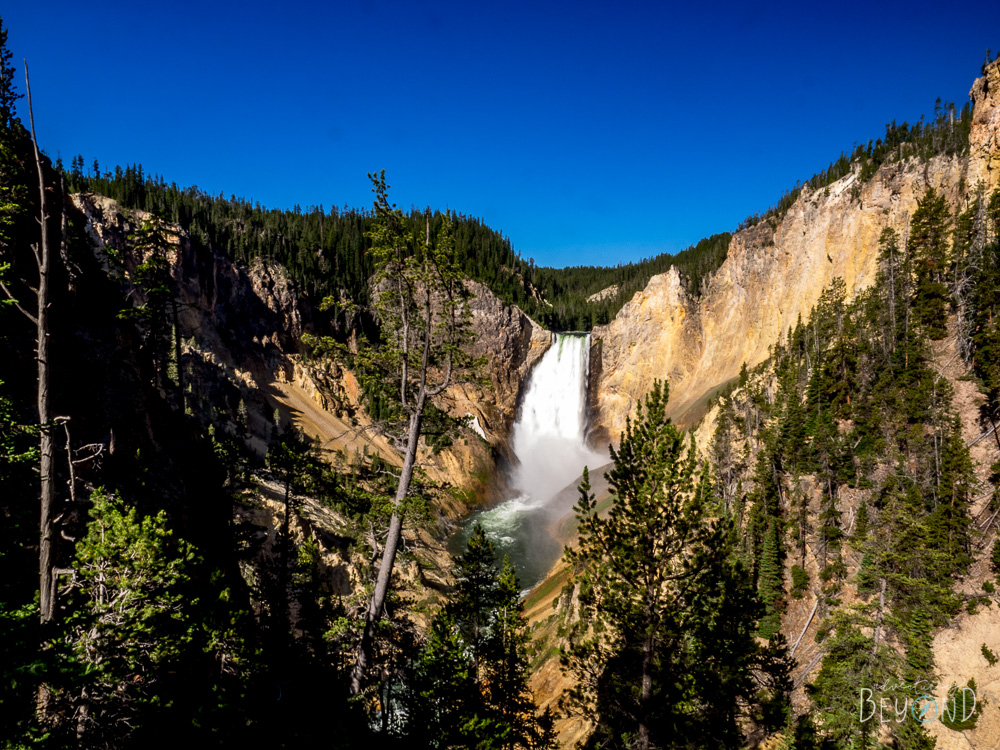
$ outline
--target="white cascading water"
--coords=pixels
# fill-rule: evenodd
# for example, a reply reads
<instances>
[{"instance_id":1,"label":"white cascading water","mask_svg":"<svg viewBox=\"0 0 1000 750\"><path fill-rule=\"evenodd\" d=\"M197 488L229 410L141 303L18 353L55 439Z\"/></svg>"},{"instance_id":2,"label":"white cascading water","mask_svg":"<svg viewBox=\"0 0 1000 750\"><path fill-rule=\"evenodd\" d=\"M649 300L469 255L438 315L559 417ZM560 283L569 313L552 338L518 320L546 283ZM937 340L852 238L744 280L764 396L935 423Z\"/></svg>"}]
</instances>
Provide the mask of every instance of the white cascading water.
<instances>
[{"instance_id":1,"label":"white cascading water","mask_svg":"<svg viewBox=\"0 0 1000 750\"><path fill-rule=\"evenodd\" d=\"M552 344L531 373L528 388L523 397L521 411L512 431L512 448L519 461L512 483L536 504L543 503L580 475L583 465L594 466L605 460L586 446L585 439L590 336L554 334Z\"/></svg>"},{"instance_id":2,"label":"white cascading water","mask_svg":"<svg viewBox=\"0 0 1000 750\"><path fill-rule=\"evenodd\" d=\"M481 524L497 548L498 556L508 555L518 572L522 584L530 588L541 580L561 553L561 545L549 534L549 525L571 509L576 492L561 492L579 478L585 465L594 468L607 462L607 457L588 448L585 441L590 335L553 334L551 346L533 369L521 402L521 409L512 431L512 449L518 460L510 483L518 494L495 508L474 514L452 540L452 552L460 555L474 525Z\"/></svg>"}]
</instances>

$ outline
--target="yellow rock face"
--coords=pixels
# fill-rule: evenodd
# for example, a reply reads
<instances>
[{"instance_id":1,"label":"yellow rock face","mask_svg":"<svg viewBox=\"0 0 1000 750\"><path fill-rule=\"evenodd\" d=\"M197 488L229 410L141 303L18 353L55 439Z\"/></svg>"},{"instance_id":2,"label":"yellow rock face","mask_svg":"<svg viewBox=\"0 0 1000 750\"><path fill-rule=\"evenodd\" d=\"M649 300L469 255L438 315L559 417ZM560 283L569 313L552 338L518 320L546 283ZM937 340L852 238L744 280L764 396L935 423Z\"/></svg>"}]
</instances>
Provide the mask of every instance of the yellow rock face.
<instances>
[{"instance_id":1,"label":"yellow rock face","mask_svg":"<svg viewBox=\"0 0 1000 750\"><path fill-rule=\"evenodd\" d=\"M974 185L981 180L990 187L996 187L1000 182L1000 63L996 61L986 68L984 77L977 79L969 93L975 104L970 141L970 172L968 184Z\"/></svg>"},{"instance_id":2,"label":"yellow rock face","mask_svg":"<svg viewBox=\"0 0 1000 750\"><path fill-rule=\"evenodd\" d=\"M969 155L884 165L867 184L859 185L856 172L819 191L804 190L779 223L764 222L734 234L727 258L710 280L705 295L694 300L685 293L676 268L652 278L646 288L635 295L610 324L594 328L594 338L601 340L591 367L599 368L596 398L596 418L612 440L618 440L627 417L656 377L668 379L671 397L667 412L680 424L689 426L700 419L705 399L716 389L737 376L744 361L750 368L768 357L769 348L784 337L800 316L805 320L825 289L836 276L844 279L850 298L871 284L877 271L878 239L884 227L893 227L906 238L909 218L928 186L943 192L955 208L981 179L988 192L1000 184L1000 65L994 64L972 89L975 106Z\"/></svg>"}]
</instances>

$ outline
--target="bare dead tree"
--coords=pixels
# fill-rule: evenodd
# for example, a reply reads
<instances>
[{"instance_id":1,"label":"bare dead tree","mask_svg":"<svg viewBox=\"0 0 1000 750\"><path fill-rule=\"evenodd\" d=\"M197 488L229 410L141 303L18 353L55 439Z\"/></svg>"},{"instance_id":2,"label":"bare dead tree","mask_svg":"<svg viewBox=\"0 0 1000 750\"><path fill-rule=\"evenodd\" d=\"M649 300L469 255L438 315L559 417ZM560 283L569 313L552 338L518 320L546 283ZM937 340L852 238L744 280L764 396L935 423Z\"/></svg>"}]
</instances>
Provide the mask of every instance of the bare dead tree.
<instances>
[{"instance_id":1,"label":"bare dead tree","mask_svg":"<svg viewBox=\"0 0 1000 750\"><path fill-rule=\"evenodd\" d=\"M37 296L37 348L38 378L37 399L40 428L40 498L41 502L40 525L40 552L39 563L41 618L43 622L51 620L54 613L53 578L54 554L54 533L52 519L55 492L54 475L54 441L52 432L50 406L50 386L51 376L50 365L49 315L50 297L49 286L51 267L51 248L47 230L48 214L46 200L43 169L35 131L27 63L25 59L26 91L28 102L32 139L39 182L40 206L41 248L37 244L32 247L38 267L39 277Z\"/></svg>"},{"instance_id":2,"label":"bare dead tree","mask_svg":"<svg viewBox=\"0 0 1000 750\"><path fill-rule=\"evenodd\" d=\"M55 495L54 472L55 445L52 429L50 387L51 375L50 366L49 314L50 300L51 247L48 229L48 212L43 167L35 133L28 67L25 59L24 67L31 133L38 176L40 203L40 242L31 245L38 271L38 287L34 289L37 299L37 312L33 315L17 300L7 286L0 282L0 287L21 313L36 326L36 352L38 379L37 390L37 406L40 429L40 523L39 568L41 622L50 621L54 612L53 568L54 564L54 533L53 512Z\"/></svg>"}]
</instances>

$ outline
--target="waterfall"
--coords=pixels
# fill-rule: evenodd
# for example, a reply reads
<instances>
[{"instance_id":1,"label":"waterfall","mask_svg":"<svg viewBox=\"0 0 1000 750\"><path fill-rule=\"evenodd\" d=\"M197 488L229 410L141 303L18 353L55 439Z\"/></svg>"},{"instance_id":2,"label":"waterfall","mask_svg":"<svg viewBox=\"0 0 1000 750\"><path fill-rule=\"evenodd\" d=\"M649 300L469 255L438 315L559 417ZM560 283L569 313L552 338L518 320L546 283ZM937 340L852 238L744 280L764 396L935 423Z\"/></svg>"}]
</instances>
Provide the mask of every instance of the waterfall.
<instances>
[{"instance_id":1,"label":"waterfall","mask_svg":"<svg viewBox=\"0 0 1000 750\"><path fill-rule=\"evenodd\" d=\"M607 457L587 447L585 440L590 343L590 334L552 334L552 344L531 372L522 398L520 411L511 433L511 446L517 460L510 479L515 495L495 508L475 513L465 521L449 545L453 554L461 553L475 523L482 524L501 558L507 554L517 570L522 585L531 588L543 578L563 551L549 532L549 525L569 511L578 496L572 485L581 474L584 465L593 469L606 463Z\"/></svg>"},{"instance_id":2,"label":"waterfall","mask_svg":"<svg viewBox=\"0 0 1000 750\"><path fill-rule=\"evenodd\" d=\"M587 448L585 441L590 335L552 334L553 339L550 347L531 373L527 389L522 400L521 411L512 431L512 447L519 463L513 475L513 485L537 504L543 504L579 475L584 465L596 466L595 461L604 462L597 454Z\"/></svg>"}]
</instances>

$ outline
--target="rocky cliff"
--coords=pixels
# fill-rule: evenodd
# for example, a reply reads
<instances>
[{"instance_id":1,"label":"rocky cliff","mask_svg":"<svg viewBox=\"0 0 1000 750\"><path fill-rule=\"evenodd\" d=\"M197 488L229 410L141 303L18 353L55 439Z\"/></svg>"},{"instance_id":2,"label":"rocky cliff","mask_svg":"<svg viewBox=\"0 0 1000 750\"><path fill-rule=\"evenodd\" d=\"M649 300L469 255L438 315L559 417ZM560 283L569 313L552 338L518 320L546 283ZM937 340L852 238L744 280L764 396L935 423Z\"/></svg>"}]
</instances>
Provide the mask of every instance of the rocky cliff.
<instances>
[{"instance_id":1,"label":"rocky cliff","mask_svg":"<svg viewBox=\"0 0 1000 750\"><path fill-rule=\"evenodd\" d=\"M981 180L985 185L996 187L1000 182L1000 63L995 61L984 70L984 76L974 82L970 95L975 105L970 140L970 186Z\"/></svg>"},{"instance_id":2,"label":"rocky cliff","mask_svg":"<svg viewBox=\"0 0 1000 750\"><path fill-rule=\"evenodd\" d=\"M876 272L879 236L884 227L895 227L905 238L908 218L928 186L944 193L954 208L980 180L990 191L1000 183L1000 65L994 63L972 88L974 111L969 155L883 165L871 180L861 185L856 171L821 191L804 190L781 220L769 219L734 234L725 263L712 276L703 295L695 300L685 292L676 269L655 277L626 304L610 324L594 328L595 356L591 369L601 372L592 404L598 435L616 440L637 400L649 389L654 378L668 378L671 391L669 412L680 424L691 425L700 420L707 397L738 374L743 362L752 367L767 357L768 351L801 316L804 320L822 292L835 277L842 277L852 298L872 282Z\"/></svg>"},{"instance_id":3,"label":"rocky cliff","mask_svg":"<svg viewBox=\"0 0 1000 750\"><path fill-rule=\"evenodd\" d=\"M317 330L311 310L281 266L257 258L248 265L234 263L216 251L196 246L179 227L168 227L168 257L178 293L184 368L190 382L198 383L188 408L213 410L235 421L241 402L247 411L248 426L258 450L262 453L273 430L272 414L277 410L282 421L293 421L303 432L320 439L327 448L351 451L366 447L397 463L399 454L384 439L362 429L370 423L362 405L360 387L353 373L333 361L306 362L298 351L302 332ZM474 353L486 359L486 375L491 386L455 386L447 392L443 406L457 416L474 415L477 427L440 454L425 456L431 477L468 490L482 486L482 477L492 472L494 449L502 450L514 418L520 383L549 344L549 334L515 306L506 306L485 286L469 281L475 296L471 304L475 337ZM141 211L124 211L114 200L91 194L73 195L74 204L82 212L99 261L110 275L131 271L139 261L127 239L149 215Z\"/></svg>"},{"instance_id":4,"label":"rocky cliff","mask_svg":"<svg viewBox=\"0 0 1000 750\"><path fill-rule=\"evenodd\" d=\"M473 356L485 358L490 387L474 386L457 386L449 389L448 396L452 413L473 415L486 438L493 446L504 447L515 417L521 383L550 344L551 335L516 306L505 305L490 289L481 283L471 281L466 283L474 296L470 304L475 337L472 349Z\"/></svg>"}]
</instances>

